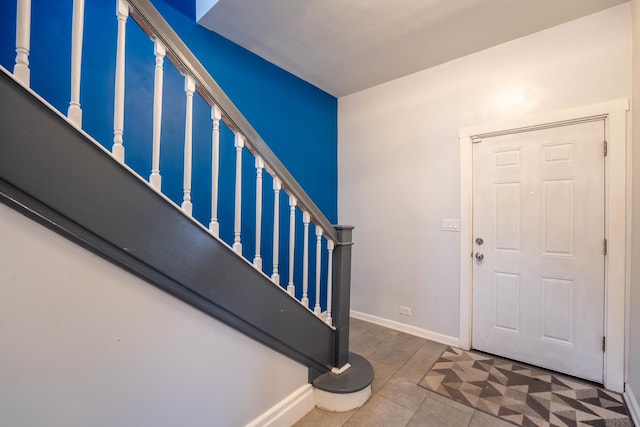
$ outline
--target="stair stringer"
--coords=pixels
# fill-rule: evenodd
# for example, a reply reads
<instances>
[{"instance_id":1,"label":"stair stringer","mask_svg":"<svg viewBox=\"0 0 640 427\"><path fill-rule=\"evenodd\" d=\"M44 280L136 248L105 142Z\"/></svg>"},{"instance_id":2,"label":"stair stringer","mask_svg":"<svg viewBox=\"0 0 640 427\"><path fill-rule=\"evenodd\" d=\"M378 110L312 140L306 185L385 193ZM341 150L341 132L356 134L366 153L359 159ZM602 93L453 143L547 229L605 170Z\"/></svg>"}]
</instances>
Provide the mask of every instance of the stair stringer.
<instances>
[{"instance_id":1,"label":"stair stringer","mask_svg":"<svg viewBox=\"0 0 640 427\"><path fill-rule=\"evenodd\" d=\"M220 241L209 234L206 229L187 216L128 168L115 161L107 151L6 73L0 72L0 116L3 122L0 128L0 200L60 234L277 351L305 365L321 371L329 370L334 362L335 331Z\"/></svg>"}]
</instances>

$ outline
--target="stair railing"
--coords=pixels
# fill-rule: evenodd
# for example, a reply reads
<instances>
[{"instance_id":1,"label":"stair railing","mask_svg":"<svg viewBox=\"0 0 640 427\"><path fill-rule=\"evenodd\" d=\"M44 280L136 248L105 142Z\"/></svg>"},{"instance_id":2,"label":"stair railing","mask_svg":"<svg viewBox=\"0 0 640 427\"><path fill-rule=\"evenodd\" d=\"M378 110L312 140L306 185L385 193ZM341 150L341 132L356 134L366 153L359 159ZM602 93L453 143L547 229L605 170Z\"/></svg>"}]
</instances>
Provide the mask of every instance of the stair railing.
<instances>
[{"instance_id":1,"label":"stair railing","mask_svg":"<svg viewBox=\"0 0 640 427\"><path fill-rule=\"evenodd\" d=\"M191 198L192 161L193 97L197 91L211 109L212 178L211 189L212 197L210 223L203 225L214 238L220 239L220 225L218 217L220 123L224 123L235 135L235 212L233 228L233 242L224 244L243 257L241 221L243 150L247 149L255 157L256 183L256 201L255 246L252 259L244 259L283 290L279 260L281 191L288 195L289 213L289 257L286 292L295 299L297 287L302 286L302 296L299 302L336 331L335 366L339 368L348 365L348 338L350 287L351 227L333 226L176 33L148 0L116 0L117 42L112 156L119 162L125 164L126 139L124 133L126 23L130 15L153 42L155 61L154 81L152 166L148 180L149 186L162 193L162 180L160 161L164 59L168 58L184 77L186 112L185 121L183 199L179 208L193 220L193 202ZM73 0L71 59L71 91L67 117L77 128L82 128L82 110L80 102L84 8L85 0ZM31 7L31 0L17 0L16 39L16 55L13 75L23 86L30 86L30 70L29 66ZM264 170L273 178L274 215L273 226L273 264L268 272L262 261L262 183ZM315 277L312 283L315 287L315 302L309 300L309 224L315 226ZM327 256L326 293L326 312L322 312L320 299L322 259ZM295 224L297 220L300 211L304 233L302 255L296 247ZM303 260L302 284L296 284L294 280L294 260L300 256Z\"/></svg>"}]
</instances>

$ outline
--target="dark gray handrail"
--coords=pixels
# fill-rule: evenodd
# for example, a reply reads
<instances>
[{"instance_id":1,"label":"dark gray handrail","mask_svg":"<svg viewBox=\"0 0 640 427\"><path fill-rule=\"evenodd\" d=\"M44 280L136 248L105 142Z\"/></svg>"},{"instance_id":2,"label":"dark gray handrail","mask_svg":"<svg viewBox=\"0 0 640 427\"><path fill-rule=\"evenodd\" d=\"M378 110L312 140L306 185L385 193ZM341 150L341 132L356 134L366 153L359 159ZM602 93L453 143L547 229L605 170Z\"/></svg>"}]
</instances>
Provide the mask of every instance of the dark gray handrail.
<instances>
[{"instance_id":1,"label":"dark gray handrail","mask_svg":"<svg viewBox=\"0 0 640 427\"><path fill-rule=\"evenodd\" d=\"M215 104L222 110L224 123L235 132L240 132L246 139L246 146L254 156L260 156L263 160L268 171L279 178L285 191L297 199L299 207L310 214L312 222L323 229L324 236L335 243L340 244L335 228L260 136L177 34L156 9L149 0L127 0L130 6L130 13L147 35L156 37L167 47L167 55L173 63L182 73L191 75L196 82L197 90L209 105Z\"/></svg>"}]
</instances>

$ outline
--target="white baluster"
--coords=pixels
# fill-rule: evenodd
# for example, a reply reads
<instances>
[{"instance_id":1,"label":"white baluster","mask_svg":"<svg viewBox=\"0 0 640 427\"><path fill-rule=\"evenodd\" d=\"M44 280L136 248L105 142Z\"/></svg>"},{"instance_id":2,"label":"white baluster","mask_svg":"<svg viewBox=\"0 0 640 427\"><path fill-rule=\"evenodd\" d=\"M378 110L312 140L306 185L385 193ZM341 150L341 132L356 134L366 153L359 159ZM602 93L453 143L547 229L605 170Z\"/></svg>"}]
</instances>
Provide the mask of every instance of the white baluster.
<instances>
[{"instance_id":1,"label":"white baluster","mask_svg":"<svg viewBox=\"0 0 640 427\"><path fill-rule=\"evenodd\" d=\"M321 314L320 296L321 267L321 242L323 231L321 227L316 226L316 287L314 312L317 316Z\"/></svg>"},{"instance_id":2,"label":"white baluster","mask_svg":"<svg viewBox=\"0 0 640 427\"><path fill-rule=\"evenodd\" d=\"M253 262L254 265L257 269L262 270L261 245L261 231L262 209L262 176L264 167L264 163L261 157L256 157L255 161L256 173L256 223L255 228L256 232L255 247L255 256Z\"/></svg>"},{"instance_id":3,"label":"white baluster","mask_svg":"<svg viewBox=\"0 0 640 427\"><path fill-rule=\"evenodd\" d=\"M17 4L16 23L16 52L15 63L13 73L17 80L26 87L30 87L30 73L29 62L30 40L31 10L31 0L18 0Z\"/></svg>"},{"instance_id":4,"label":"white baluster","mask_svg":"<svg viewBox=\"0 0 640 427\"><path fill-rule=\"evenodd\" d=\"M185 82L186 104L185 132L184 159L183 200L181 207L188 215L192 216L191 186L192 184L192 130L193 108L193 95L195 91L195 80L189 75L185 75Z\"/></svg>"},{"instance_id":5,"label":"white baluster","mask_svg":"<svg viewBox=\"0 0 640 427\"><path fill-rule=\"evenodd\" d=\"M273 269L271 278L276 284L280 284L279 265L279 201L280 197L279 196L281 189L281 183L280 179L274 176L273 179L274 201L274 212L273 235Z\"/></svg>"},{"instance_id":6,"label":"white baluster","mask_svg":"<svg viewBox=\"0 0 640 427\"><path fill-rule=\"evenodd\" d=\"M332 319L331 315L332 305L332 263L334 247L334 242L330 240L327 240L328 259L327 278L327 316L325 320L328 325L332 325Z\"/></svg>"},{"instance_id":7,"label":"white baluster","mask_svg":"<svg viewBox=\"0 0 640 427\"><path fill-rule=\"evenodd\" d=\"M82 110L80 106L80 93L81 71L83 35L84 11L84 0L73 0L72 48L71 61L71 90L70 101L67 116L77 127L82 127Z\"/></svg>"},{"instance_id":8,"label":"white baluster","mask_svg":"<svg viewBox=\"0 0 640 427\"><path fill-rule=\"evenodd\" d=\"M303 292L301 301L304 306L308 308L309 307L308 290L308 238L309 230L310 214L307 212L303 212L303 278Z\"/></svg>"},{"instance_id":9,"label":"white baluster","mask_svg":"<svg viewBox=\"0 0 640 427\"><path fill-rule=\"evenodd\" d=\"M296 197L291 196L289 197L290 215L290 223L289 256L289 280L287 290L291 296L295 296L294 273L294 261L295 239L295 210L297 203Z\"/></svg>"},{"instance_id":10,"label":"white baluster","mask_svg":"<svg viewBox=\"0 0 640 427\"><path fill-rule=\"evenodd\" d=\"M236 161L236 171L235 194L235 210L234 233L234 239L233 248L238 254L242 255L241 230L241 212L242 190L242 150L245 144L245 139L243 135L237 132L235 135Z\"/></svg>"},{"instance_id":11,"label":"white baluster","mask_svg":"<svg viewBox=\"0 0 640 427\"><path fill-rule=\"evenodd\" d=\"M214 236L219 237L218 208L218 191L219 169L219 126L222 115L221 109L217 105L213 105L211 112L211 118L213 123L212 140L212 203L211 220L209 226L209 230Z\"/></svg>"},{"instance_id":12,"label":"white baluster","mask_svg":"<svg viewBox=\"0 0 640 427\"><path fill-rule=\"evenodd\" d=\"M124 163L125 153L123 142L124 120L124 103L125 81L125 51L126 29L126 22L129 15L129 7L126 0L117 0L117 19L118 23L117 42L115 88L114 117L114 135L112 151L113 155L119 162Z\"/></svg>"},{"instance_id":13,"label":"white baluster","mask_svg":"<svg viewBox=\"0 0 640 427\"><path fill-rule=\"evenodd\" d=\"M151 184L156 190L161 191L160 158L160 147L161 133L162 111L163 87L163 63L166 53L166 49L163 43L156 37L152 35L152 40L154 44L155 65L154 86L153 121L153 137L152 168L149 180Z\"/></svg>"}]
</instances>

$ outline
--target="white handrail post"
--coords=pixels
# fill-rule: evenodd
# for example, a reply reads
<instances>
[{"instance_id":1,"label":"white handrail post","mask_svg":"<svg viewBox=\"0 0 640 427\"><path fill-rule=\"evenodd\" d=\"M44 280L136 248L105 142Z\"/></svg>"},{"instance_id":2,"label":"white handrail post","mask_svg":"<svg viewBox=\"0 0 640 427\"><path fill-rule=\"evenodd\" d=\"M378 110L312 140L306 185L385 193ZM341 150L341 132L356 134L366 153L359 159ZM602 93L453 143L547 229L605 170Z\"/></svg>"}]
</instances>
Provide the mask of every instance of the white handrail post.
<instances>
[{"instance_id":1,"label":"white handrail post","mask_svg":"<svg viewBox=\"0 0 640 427\"><path fill-rule=\"evenodd\" d=\"M308 238L309 232L310 214L304 210L303 215L303 292L301 301L304 306L308 308L309 307L308 290Z\"/></svg>"},{"instance_id":2,"label":"white handrail post","mask_svg":"<svg viewBox=\"0 0 640 427\"><path fill-rule=\"evenodd\" d=\"M327 316L325 320L328 325L332 325L333 321L332 316L332 294L333 260L334 242L330 240L327 240L328 261L327 274Z\"/></svg>"},{"instance_id":3,"label":"white handrail post","mask_svg":"<svg viewBox=\"0 0 640 427\"><path fill-rule=\"evenodd\" d=\"M83 36L84 12L84 0L73 0L72 42L71 47L72 51L71 56L71 88L70 101L67 116L77 127L82 127L82 110L80 106L80 94L81 72Z\"/></svg>"},{"instance_id":4,"label":"white handrail post","mask_svg":"<svg viewBox=\"0 0 640 427\"><path fill-rule=\"evenodd\" d=\"M273 235L273 267L271 279L278 285L280 284L279 265L279 206L281 186L281 182L278 177L274 176L273 179L274 201L274 212Z\"/></svg>"},{"instance_id":5,"label":"white handrail post","mask_svg":"<svg viewBox=\"0 0 640 427\"><path fill-rule=\"evenodd\" d=\"M317 316L321 314L320 296L321 266L321 242L323 231L318 225L315 229L316 233L316 282L315 301L314 312Z\"/></svg>"},{"instance_id":6,"label":"white handrail post","mask_svg":"<svg viewBox=\"0 0 640 427\"><path fill-rule=\"evenodd\" d=\"M289 280L287 290L291 296L295 296L294 273L294 267L295 235L295 210L297 203L297 199L293 196L290 195L289 198L290 214L289 253Z\"/></svg>"},{"instance_id":7,"label":"white handrail post","mask_svg":"<svg viewBox=\"0 0 640 427\"><path fill-rule=\"evenodd\" d=\"M29 63L30 41L31 11L31 0L17 0L16 27L16 55L13 73L17 80L26 87L30 87L30 72Z\"/></svg>"},{"instance_id":8,"label":"white handrail post","mask_svg":"<svg viewBox=\"0 0 640 427\"><path fill-rule=\"evenodd\" d=\"M153 36L155 63L154 88L153 121L153 138L152 169L149 181L156 190L161 191L160 158L160 146L161 134L162 112L163 86L163 63L166 52L166 47L157 37Z\"/></svg>"},{"instance_id":9,"label":"white handrail post","mask_svg":"<svg viewBox=\"0 0 640 427\"><path fill-rule=\"evenodd\" d=\"M262 210L262 177L264 166L264 162L261 157L257 156L255 159L256 175L256 219L255 228L256 232L255 247L255 256L253 262L254 265L257 269L262 270L261 243L261 232Z\"/></svg>"},{"instance_id":10,"label":"white handrail post","mask_svg":"<svg viewBox=\"0 0 640 427\"><path fill-rule=\"evenodd\" d=\"M209 226L209 230L214 236L219 237L218 208L218 196L219 186L218 182L219 178L219 126L222 115L221 109L216 105L214 104L211 109L211 118L213 123L212 138L212 201L211 220Z\"/></svg>"},{"instance_id":11,"label":"white handrail post","mask_svg":"<svg viewBox=\"0 0 640 427\"><path fill-rule=\"evenodd\" d=\"M123 142L124 120L124 103L125 81L125 51L126 29L126 22L129 15L129 6L127 0L117 0L117 19L118 23L117 42L116 64L115 87L114 118L114 135L112 151L113 155L119 162L124 163L125 153Z\"/></svg>"},{"instance_id":12,"label":"white handrail post","mask_svg":"<svg viewBox=\"0 0 640 427\"><path fill-rule=\"evenodd\" d=\"M235 201L235 209L234 232L234 239L233 248L238 254L242 255L241 230L241 217L242 195L242 150L245 144L245 138L241 133L237 132L235 135L236 161Z\"/></svg>"},{"instance_id":13,"label":"white handrail post","mask_svg":"<svg viewBox=\"0 0 640 427\"><path fill-rule=\"evenodd\" d=\"M185 127L184 162L183 196L183 201L181 206L184 212L191 216L192 214L191 188L192 180L192 131L193 109L193 95L195 91L195 82L192 76L187 74L185 78L186 108Z\"/></svg>"}]
</instances>

